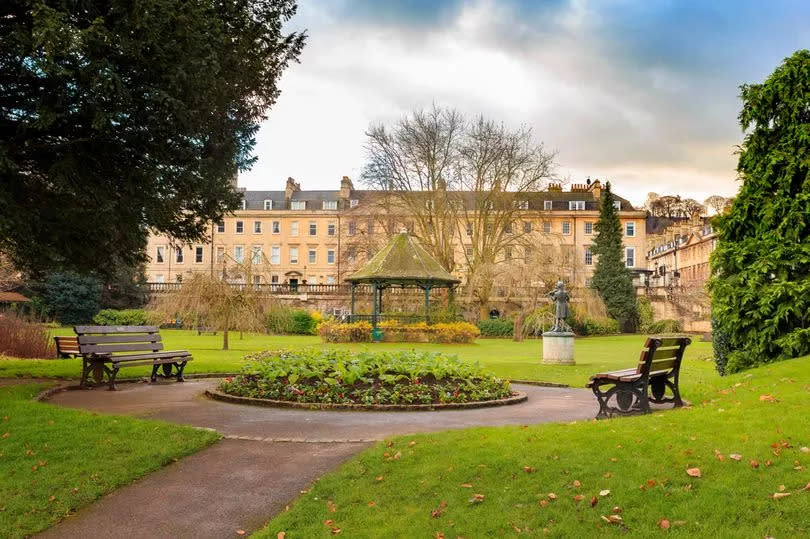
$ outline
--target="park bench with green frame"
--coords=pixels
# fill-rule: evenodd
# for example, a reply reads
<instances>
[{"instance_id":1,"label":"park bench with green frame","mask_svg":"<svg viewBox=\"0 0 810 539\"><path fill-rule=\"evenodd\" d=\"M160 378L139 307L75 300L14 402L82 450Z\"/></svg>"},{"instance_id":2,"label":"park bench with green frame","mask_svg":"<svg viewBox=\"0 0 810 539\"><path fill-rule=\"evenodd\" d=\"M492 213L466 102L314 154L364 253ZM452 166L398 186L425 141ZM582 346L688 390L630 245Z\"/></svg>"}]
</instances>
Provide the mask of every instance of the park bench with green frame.
<instances>
[{"instance_id":1,"label":"park bench with green frame","mask_svg":"<svg viewBox=\"0 0 810 539\"><path fill-rule=\"evenodd\" d=\"M76 336L55 336L54 338L56 349L57 357L65 359L68 358L74 358L81 355L79 348L78 340Z\"/></svg>"},{"instance_id":2,"label":"park bench with green frame","mask_svg":"<svg viewBox=\"0 0 810 539\"><path fill-rule=\"evenodd\" d=\"M615 415L628 415L642 413L650 413L650 403L674 403L674 408L683 406L679 388L679 373L685 349L691 343L691 339L684 337L649 337L645 344L636 367L615 371L593 374L586 386L592 389L599 403L598 419L613 417ZM667 397L667 388L671 395Z\"/></svg>"},{"instance_id":3,"label":"park bench with green frame","mask_svg":"<svg viewBox=\"0 0 810 539\"><path fill-rule=\"evenodd\" d=\"M164 351L159 329L155 326L77 326L73 329L76 333L83 362L80 386L86 386L88 377L92 373L97 384L102 382L104 374L108 376L110 390L114 390L116 377L120 367L152 365L151 381L156 382L158 369L162 368L164 377L171 377L173 368L178 382L184 381L183 372L187 362L193 359L189 351L184 350Z\"/></svg>"}]
</instances>

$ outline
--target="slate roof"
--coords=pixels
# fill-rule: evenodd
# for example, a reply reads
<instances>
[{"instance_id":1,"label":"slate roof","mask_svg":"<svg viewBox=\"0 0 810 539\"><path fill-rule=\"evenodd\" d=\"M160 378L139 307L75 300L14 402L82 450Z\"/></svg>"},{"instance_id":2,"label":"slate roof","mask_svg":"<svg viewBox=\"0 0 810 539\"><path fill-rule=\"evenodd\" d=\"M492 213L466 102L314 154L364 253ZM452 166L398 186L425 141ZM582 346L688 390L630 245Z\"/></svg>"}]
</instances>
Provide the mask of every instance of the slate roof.
<instances>
[{"instance_id":1,"label":"slate roof","mask_svg":"<svg viewBox=\"0 0 810 539\"><path fill-rule=\"evenodd\" d=\"M346 278L346 282L363 283L379 281L385 281L397 283L432 283L445 286L461 282L443 268L436 259L432 256L411 236L403 232L394 236L385 247L378 252L363 268Z\"/></svg>"},{"instance_id":2,"label":"slate roof","mask_svg":"<svg viewBox=\"0 0 810 539\"><path fill-rule=\"evenodd\" d=\"M0 303L10 303L25 302L29 302L32 300L17 292L10 292L12 291L4 292L0 291Z\"/></svg>"},{"instance_id":3,"label":"slate roof","mask_svg":"<svg viewBox=\"0 0 810 539\"><path fill-rule=\"evenodd\" d=\"M516 195L515 199L528 200L530 210L544 211L544 201L552 200L552 211L569 211L568 201L585 201L585 210L598 211L598 201L594 199L592 192L548 191L541 191ZM285 191L244 191L247 210L264 210L264 200L273 200L273 210L288 209L288 205L285 199ZM306 210L321 210L323 200L338 201L340 206L340 190L301 190L293 193L291 200L298 200L308 201ZM357 199L364 203L385 192L376 190L351 190L350 199ZM635 209L630 202L614 193L614 199L621 202L621 211L634 211ZM463 192L468 198L472 198L473 192Z\"/></svg>"}]
</instances>

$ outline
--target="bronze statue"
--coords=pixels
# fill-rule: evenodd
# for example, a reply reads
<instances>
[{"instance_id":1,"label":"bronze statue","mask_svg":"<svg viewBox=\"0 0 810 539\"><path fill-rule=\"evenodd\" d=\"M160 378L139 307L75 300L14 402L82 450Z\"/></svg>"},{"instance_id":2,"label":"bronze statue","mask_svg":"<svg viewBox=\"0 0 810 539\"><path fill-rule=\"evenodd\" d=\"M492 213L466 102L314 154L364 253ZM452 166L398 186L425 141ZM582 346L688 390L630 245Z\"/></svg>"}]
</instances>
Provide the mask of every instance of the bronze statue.
<instances>
[{"instance_id":1,"label":"bronze statue","mask_svg":"<svg viewBox=\"0 0 810 539\"><path fill-rule=\"evenodd\" d=\"M553 326L550 331L562 333L571 331L569 326L565 321L569 313L568 303L570 299L569 293L565 290L563 281L558 281L554 290L549 293L549 297L555 302L555 321Z\"/></svg>"}]
</instances>

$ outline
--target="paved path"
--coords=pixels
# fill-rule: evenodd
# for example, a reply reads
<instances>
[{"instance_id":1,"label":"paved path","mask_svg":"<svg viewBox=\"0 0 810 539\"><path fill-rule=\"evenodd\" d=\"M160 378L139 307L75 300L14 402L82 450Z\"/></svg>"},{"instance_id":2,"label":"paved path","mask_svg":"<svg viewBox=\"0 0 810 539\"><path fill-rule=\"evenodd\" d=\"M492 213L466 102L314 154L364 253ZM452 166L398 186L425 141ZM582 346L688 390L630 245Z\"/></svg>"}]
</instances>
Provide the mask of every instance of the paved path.
<instances>
[{"instance_id":1,"label":"paved path","mask_svg":"<svg viewBox=\"0 0 810 539\"><path fill-rule=\"evenodd\" d=\"M227 438L213 446L181 460L112 493L45 532L45 537L219 537L236 536L236 530L255 531L316 479L371 443L394 435L491 425L528 424L593 418L598 408L591 393L585 390L514 385L529 396L527 403L483 409L417 412L319 411L266 408L211 401L202 392L216 383L208 380L195 380L179 384L121 384L117 393L99 389L56 393L50 400L54 404L106 413L151 418L215 429Z\"/></svg>"}]
</instances>

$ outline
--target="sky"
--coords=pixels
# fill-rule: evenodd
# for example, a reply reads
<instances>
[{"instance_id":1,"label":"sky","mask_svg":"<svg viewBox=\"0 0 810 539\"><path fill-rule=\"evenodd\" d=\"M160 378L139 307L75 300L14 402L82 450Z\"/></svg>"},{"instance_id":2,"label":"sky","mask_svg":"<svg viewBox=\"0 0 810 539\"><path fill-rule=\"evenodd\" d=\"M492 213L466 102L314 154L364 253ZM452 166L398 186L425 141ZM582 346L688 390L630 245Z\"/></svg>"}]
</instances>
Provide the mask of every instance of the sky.
<instances>
[{"instance_id":1,"label":"sky","mask_svg":"<svg viewBox=\"0 0 810 539\"><path fill-rule=\"evenodd\" d=\"M640 205L649 191L703 199L712 194L733 195L738 189L735 152L743 137L738 121L740 84L762 82L783 59L799 49L810 47L810 2L783 0L638 0L459 1L425 0L299 0L298 14L287 25L288 30L306 30L308 38L298 64L292 64L280 79L281 95L262 124L254 152L258 159L252 169L240 174L239 185L252 190L282 190L288 176L300 182L303 189L338 189L341 177L347 174L360 189L367 127L379 123L392 125L411 111L436 106L455 108L469 116L482 115L505 124L531 126L536 140L556 152L557 176L579 184L588 177L612 181L616 193Z\"/></svg>"}]
</instances>

